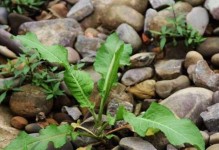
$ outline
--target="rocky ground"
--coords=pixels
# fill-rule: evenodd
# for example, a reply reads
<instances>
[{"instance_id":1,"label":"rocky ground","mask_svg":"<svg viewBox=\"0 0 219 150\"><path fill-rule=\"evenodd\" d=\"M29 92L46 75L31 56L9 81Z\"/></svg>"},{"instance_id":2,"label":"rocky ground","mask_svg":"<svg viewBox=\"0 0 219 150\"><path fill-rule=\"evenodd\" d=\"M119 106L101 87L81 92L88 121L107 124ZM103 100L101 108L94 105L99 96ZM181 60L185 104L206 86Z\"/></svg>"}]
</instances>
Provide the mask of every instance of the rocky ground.
<instances>
[{"instance_id":1,"label":"rocky ground","mask_svg":"<svg viewBox=\"0 0 219 150\"><path fill-rule=\"evenodd\" d=\"M33 32L43 44L48 45L58 44L67 48L69 56L69 63L74 64L80 62L87 64L83 69L91 75L95 83L100 79L100 75L94 71L92 66L97 50L111 32L116 32L125 43L131 44L133 51L131 58L131 65L126 68L122 68L120 72L120 83L113 90L110 95L106 111L113 113L121 104L129 110L138 114L142 111L146 110L151 102L159 102L172 110L178 117L191 119L199 128L205 140L207 150L219 150L219 144L219 39L219 0L186 0L182 1L166 0L55 0L48 3L38 11L33 14L29 13L20 14L9 12L6 7L0 7L0 60L1 64L7 64L7 59L15 60L22 51L22 47L20 43L10 38L13 35L24 34L28 32ZM6 99L0 106L0 149L5 147L11 140L15 138L19 130L24 130L34 136L43 128L50 124L60 124L63 122L75 122L80 118L85 120L89 115L85 110L80 108L75 101L70 95L64 84L60 87L65 91L65 95L60 96L52 101L46 100L46 97L39 87L27 84L21 86L22 92L9 92ZM187 47L181 39L177 39L179 44L175 45L170 41L165 45L164 50L160 49L157 39L146 34L149 30L160 31L162 26L168 25L167 19L181 14L185 15L187 24L189 24L207 39L195 48ZM158 149L175 150L178 149L169 144L163 135L159 134L149 138L143 139L127 132L121 134L123 136L114 150L124 149L141 150L153 150ZM10 76L1 76L0 81L0 86L3 87L6 80L13 81L13 86L18 86L18 81ZM68 150L81 145L85 145L87 141L80 141L75 143L68 143L62 148ZM98 104L100 100L96 86L90 99ZM175 12L171 11L168 7L169 4L173 5ZM195 148L189 147L183 150L195 150Z\"/></svg>"}]
</instances>

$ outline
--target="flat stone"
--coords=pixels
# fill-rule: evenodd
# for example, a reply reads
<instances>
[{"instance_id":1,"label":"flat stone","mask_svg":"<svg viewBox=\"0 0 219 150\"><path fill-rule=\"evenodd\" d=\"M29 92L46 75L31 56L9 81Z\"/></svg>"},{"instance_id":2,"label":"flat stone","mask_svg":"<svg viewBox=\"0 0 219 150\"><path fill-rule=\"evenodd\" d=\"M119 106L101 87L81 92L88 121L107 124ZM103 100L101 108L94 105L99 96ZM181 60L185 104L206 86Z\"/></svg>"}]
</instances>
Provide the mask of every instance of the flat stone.
<instances>
[{"instance_id":1,"label":"flat stone","mask_svg":"<svg viewBox=\"0 0 219 150\"><path fill-rule=\"evenodd\" d=\"M129 88L128 87L128 92L129 92L135 96L141 99L149 99L155 96L155 87L156 81L154 80L146 80L142 82L141 81L138 85L137 83L136 85Z\"/></svg>"},{"instance_id":2,"label":"flat stone","mask_svg":"<svg viewBox=\"0 0 219 150\"><path fill-rule=\"evenodd\" d=\"M122 41L123 40L125 43L130 44L131 44L132 47L134 51L140 50L138 49L141 47L142 43L141 39L138 34L134 29L134 28L129 25L125 23L121 24L116 30L116 32Z\"/></svg>"},{"instance_id":3,"label":"flat stone","mask_svg":"<svg viewBox=\"0 0 219 150\"><path fill-rule=\"evenodd\" d=\"M127 150L157 150L152 144L138 137L124 137L126 138L122 138L119 143L119 145L123 148Z\"/></svg>"},{"instance_id":4,"label":"flat stone","mask_svg":"<svg viewBox=\"0 0 219 150\"><path fill-rule=\"evenodd\" d=\"M203 112L200 114L204 121L206 128L207 126L208 131L219 131L219 126L218 128L219 120L219 113L218 111L219 107L219 103L215 104L207 108L207 111Z\"/></svg>"},{"instance_id":5,"label":"flat stone","mask_svg":"<svg viewBox=\"0 0 219 150\"><path fill-rule=\"evenodd\" d=\"M186 19L187 24L191 25L193 28L194 29L198 31L200 35L203 35L207 26L209 22L209 18L207 10L205 8L198 6L200 7L195 7L187 14ZM197 17L198 16L200 17Z\"/></svg>"},{"instance_id":6,"label":"flat stone","mask_svg":"<svg viewBox=\"0 0 219 150\"><path fill-rule=\"evenodd\" d=\"M74 5L73 6L68 13L67 16L68 17L76 19L78 21L82 20L83 19L87 16L91 14L94 10L93 4L92 4L91 0L81 0L79 1Z\"/></svg>"},{"instance_id":7,"label":"flat stone","mask_svg":"<svg viewBox=\"0 0 219 150\"><path fill-rule=\"evenodd\" d=\"M204 5L206 9L207 8L209 10L214 19L219 20L219 13L218 15L219 7L219 1L215 0L206 0Z\"/></svg>"},{"instance_id":8,"label":"flat stone","mask_svg":"<svg viewBox=\"0 0 219 150\"><path fill-rule=\"evenodd\" d=\"M176 92L167 98L160 103L167 107L177 115L178 117L183 118L187 118L192 120L193 122L198 123L202 120L201 119L200 114L207 109L207 107L211 105L212 103L212 98L213 92L209 90L204 88L194 87L188 87L190 88L183 89Z\"/></svg>"},{"instance_id":9,"label":"flat stone","mask_svg":"<svg viewBox=\"0 0 219 150\"><path fill-rule=\"evenodd\" d=\"M125 72L121 80L121 81L124 85L129 86L136 84L147 79L151 78L153 75L153 69L149 67L143 67L145 68L141 68L131 69Z\"/></svg>"},{"instance_id":10,"label":"flat stone","mask_svg":"<svg viewBox=\"0 0 219 150\"><path fill-rule=\"evenodd\" d=\"M175 79L169 80L164 80L156 82L155 89L156 89L156 93L162 98L165 98L169 96L175 92L182 89L186 88L190 86L190 81L188 77L183 75Z\"/></svg>"},{"instance_id":11,"label":"flat stone","mask_svg":"<svg viewBox=\"0 0 219 150\"><path fill-rule=\"evenodd\" d=\"M72 47L75 39L79 33L80 34L82 31L82 30L79 23L75 20L71 18L67 18L63 19L59 19L45 20L41 21L27 22L21 25L19 29L19 33L24 33L31 32L35 33L40 41L44 44L49 46L50 45L61 45L67 47Z\"/></svg>"},{"instance_id":12,"label":"flat stone","mask_svg":"<svg viewBox=\"0 0 219 150\"><path fill-rule=\"evenodd\" d=\"M208 65L206 61L204 60L199 60L195 65L191 65L187 70L188 73L190 78L196 86L203 87L207 88L213 91L215 91L219 90L219 74L214 73Z\"/></svg>"},{"instance_id":13,"label":"flat stone","mask_svg":"<svg viewBox=\"0 0 219 150\"><path fill-rule=\"evenodd\" d=\"M6 8L4 7L0 7L0 24L6 25L8 22L7 18L8 16L8 12Z\"/></svg>"},{"instance_id":14,"label":"flat stone","mask_svg":"<svg viewBox=\"0 0 219 150\"><path fill-rule=\"evenodd\" d=\"M150 3L154 9L157 9L165 6L169 6L175 4L175 1L173 0L149 0Z\"/></svg>"},{"instance_id":15,"label":"flat stone","mask_svg":"<svg viewBox=\"0 0 219 150\"><path fill-rule=\"evenodd\" d=\"M138 53L133 55L130 57L131 67L146 67L152 65L152 64L154 60L156 55L154 54L156 53L150 52L141 52L143 53Z\"/></svg>"},{"instance_id":16,"label":"flat stone","mask_svg":"<svg viewBox=\"0 0 219 150\"><path fill-rule=\"evenodd\" d=\"M198 52L204 56L202 57L212 57L214 54L219 53L219 37L208 37L206 40L197 47L197 52Z\"/></svg>"},{"instance_id":17,"label":"flat stone","mask_svg":"<svg viewBox=\"0 0 219 150\"><path fill-rule=\"evenodd\" d=\"M176 78L182 74L182 66L183 60L181 59L172 59L170 60L161 60L156 62L155 65L155 70L157 75L163 79L172 79Z\"/></svg>"}]
</instances>

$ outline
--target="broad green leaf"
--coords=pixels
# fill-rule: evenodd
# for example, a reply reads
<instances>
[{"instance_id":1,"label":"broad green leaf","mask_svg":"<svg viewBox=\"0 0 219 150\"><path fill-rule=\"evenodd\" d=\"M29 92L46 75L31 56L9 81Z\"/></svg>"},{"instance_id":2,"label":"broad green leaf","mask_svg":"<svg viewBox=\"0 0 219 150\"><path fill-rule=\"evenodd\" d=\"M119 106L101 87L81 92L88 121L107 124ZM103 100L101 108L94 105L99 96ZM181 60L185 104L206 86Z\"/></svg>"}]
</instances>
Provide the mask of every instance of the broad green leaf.
<instances>
[{"instance_id":1,"label":"broad green leaf","mask_svg":"<svg viewBox=\"0 0 219 150\"><path fill-rule=\"evenodd\" d=\"M0 96L0 104L3 102L6 97L7 93L7 91L3 92Z\"/></svg>"},{"instance_id":2,"label":"broad green leaf","mask_svg":"<svg viewBox=\"0 0 219 150\"><path fill-rule=\"evenodd\" d=\"M107 116L107 120L109 124L110 125L114 125L116 121L124 119L123 118L123 112L125 108L123 107L125 106L120 106L117 111L115 116L111 116L108 112Z\"/></svg>"},{"instance_id":3,"label":"broad green leaf","mask_svg":"<svg viewBox=\"0 0 219 150\"><path fill-rule=\"evenodd\" d=\"M68 137L70 135L72 131L72 127L69 125L65 125L59 126L51 125L46 128L41 130L40 133L41 134L37 137L33 137L24 132L21 132L18 137L9 144L5 149L6 150L26 150L24 149L31 150L46 150L49 142L51 142L50 141L54 143L54 147L57 148L61 147L62 146L66 143L67 139L67 135Z\"/></svg>"},{"instance_id":4,"label":"broad green leaf","mask_svg":"<svg viewBox=\"0 0 219 150\"><path fill-rule=\"evenodd\" d=\"M160 42L160 48L163 49L166 43L166 37L164 36L162 36Z\"/></svg>"},{"instance_id":5,"label":"broad green leaf","mask_svg":"<svg viewBox=\"0 0 219 150\"><path fill-rule=\"evenodd\" d=\"M97 53L94 65L95 70L102 75L102 79L99 81L98 85L104 100L105 102L105 100L108 96L112 86L117 82L118 78L118 77L117 73L120 66L128 65L129 63L129 59L130 55L132 52L131 46L129 45L125 45L123 41L121 41L116 33L114 33L108 37L106 41L99 49Z\"/></svg>"},{"instance_id":6,"label":"broad green leaf","mask_svg":"<svg viewBox=\"0 0 219 150\"><path fill-rule=\"evenodd\" d=\"M26 35L19 35L14 37L14 39L20 40L22 44L27 48L32 49L36 49L40 54L42 58L50 62L55 62L63 65L67 65L68 63L67 54L67 50L63 47L58 45L52 46L44 46L37 38L35 34L31 33L27 33Z\"/></svg>"},{"instance_id":7,"label":"broad green leaf","mask_svg":"<svg viewBox=\"0 0 219 150\"><path fill-rule=\"evenodd\" d=\"M124 112L123 116L125 121L126 121L132 126L134 131L138 134L143 137L150 128L153 128L161 130L165 135L171 144L172 144L176 146L180 146L186 143L192 144L193 145L200 150L204 150L205 144L201 134L199 130L190 120L186 119L177 119L171 111L167 108L166 107L156 103L152 103L149 109L142 115L138 117L137 117L133 114L129 112L125 111Z\"/></svg>"},{"instance_id":8,"label":"broad green leaf","mask_svg":"<svg viewBox=\"0 0 219 150\"><path fill-rule=\"evenodd\" d=\"M94 86L94 84L90 76L85 72L79 70L75 70L72 68L68 68L64 73L64 80L68 88L71 92L72 94L80 104L81 108L82 107L94 108L94 104L89 100L89 98Z\"/></svg>"}]
</instances>

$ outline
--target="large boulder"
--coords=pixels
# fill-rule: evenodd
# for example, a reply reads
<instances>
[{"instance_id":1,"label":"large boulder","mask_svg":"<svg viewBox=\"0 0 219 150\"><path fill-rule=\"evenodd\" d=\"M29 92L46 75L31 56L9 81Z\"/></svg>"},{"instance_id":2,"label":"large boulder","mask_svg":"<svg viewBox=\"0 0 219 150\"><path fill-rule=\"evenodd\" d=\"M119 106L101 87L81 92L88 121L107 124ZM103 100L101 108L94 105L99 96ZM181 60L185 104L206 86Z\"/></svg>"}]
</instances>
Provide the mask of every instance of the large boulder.
<instances>
[{"instance_id":1,"label":"large boulder","mask_svg":"<svg viewBox=\"0 0 219 150\"><path fill-rule=\"evenodd\" d=\"M193 122L198 123L199 123L201 119L200 114L204 111L208 109L206 108L212 104L212 100L213 92L209 90L204 88L195 87L191 87L189 88L183 89L178 91L162 101L161 104L167 107L172 111L179 117L182 118L187 118L192 120Z\"/></svg>"}]
</instances>

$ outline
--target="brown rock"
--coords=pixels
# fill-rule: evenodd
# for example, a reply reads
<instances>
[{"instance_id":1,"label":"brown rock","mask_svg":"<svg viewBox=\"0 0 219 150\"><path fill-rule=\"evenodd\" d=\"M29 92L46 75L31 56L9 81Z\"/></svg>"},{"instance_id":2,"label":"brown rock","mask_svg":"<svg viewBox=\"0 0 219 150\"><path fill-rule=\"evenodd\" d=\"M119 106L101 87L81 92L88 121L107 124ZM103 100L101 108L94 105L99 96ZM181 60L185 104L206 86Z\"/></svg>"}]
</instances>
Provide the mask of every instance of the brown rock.
<instances>
[{"instance_id":1,"label":"brown rock","mask_svg":"<svg viewBox=\"0 0 219 150\"><path fill-rule=\"evenodd\" d=\"M203 60L203 58L201 54L195 51L191 51L187 53L186 56L184 63L185 68L187 68L191 65L192 65L196 64L199 60Z\"/></svg>"},{"instance_id":2,"label":"brown rock","mask_svg":"<svg viewBox=\"0 0 219 150\"><path fill-rule=\"evenodd\" d=\"M68 12L68 10L65 4L66 3L58 3L56 4L52 6L50 6L52 7L48 9L53 15L59 18L65 18Z\"/></svg>"},{"instance_id":3,"label":"brown rock","mask_svg":"<svg viewBox=\"0 0 219 150\"><path fill-rule=\"evenodd\" d=\"M21 87L20 88L21 91L19 92L13 93L10 99L10 109L16 114L20 116L29 117L35 117L39 112L43 112L47 115L50 111L53 105L53 101L51 100L47 100L46 97L45 93L44 93L42 88L28 84Z\"/></svg>"},{"instance_id":4,"label":"brown rock","mask_svg":"<svg viewBox=\"0 0 219 150\"><path fill-rule=\"evenodd\" d=\"M219 148L219 144L215 144L210 146L205 150L218 150Z\"/></svg>"},{"instance_id":5,"label":"brown rock","mask_svg":"<svg viewBox=\"0 0 219 150\"><path fill-rule=\"evenodd\" d=\"M154 97L155 95L155 82L156 84L155 80L147 80L145 81L140 83L134 86L129 88L128 91L129 92L135 96L141 99L145 99Z\"/></svg>"},{"instance_id":6,"label":"brown rock","mask_svg":"<svg viewBox=\"0 0 219 150\"><path fill-rule=\"evenodd\" d=\"M212 57L214 54L219 53L219 38L217 37L208 37L206 40L197 47L197 52L198 52L204 56L205 57Z\"/></svg>"},{"instance_id":7,"label":"brown rock","mask_svg":"<svg viewBox=\"0 0 219 150\"><path fill-rule=\"evenodd\" d=\"M219 67L219 53L215 54L211 57L211 63L216 66Z\"/></svg>"},{"instance_id":8,"label":"brown rock","mask_svg":"<svg viewBox=\"0 0 219 150\"><path fill-rule=\"evenodd\" d=\"M58 123L64 122L68 122L69 123L73 122L72 118L67 114L65 113L55 113L53 117Z\"/></svg>"},{"instance_id":9,"label":"brown rock","mask_svg":"<svg viewBox=\"0 0 219 150\"><path fill-rule=\"evenodd\" d=\"M80 61L80 56L77 51L70 47L66 47L66 48L68 52L68 62L71 64L78 63L76 62Z\"/></svg>"},{"instance_id":10,"label":"brown rock","mask_svg":"<svg viewBox=\"0 0 219 150\"><path fill-rule=\"evenodd\" d=\"M10 124L11 122L11 125L15 128L20 130L24 128L28 123L28 122L25 118L18 116L16 116L12 118Z\"/></svg>"}]
</instances>

